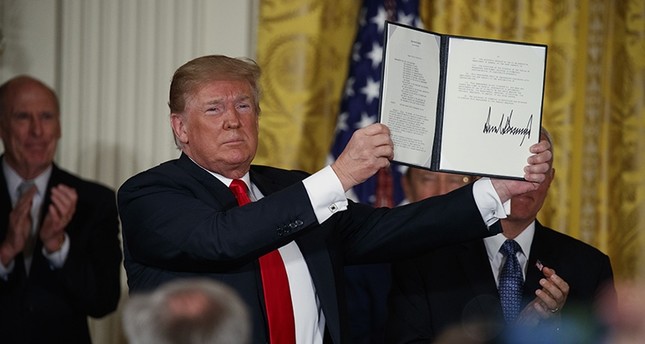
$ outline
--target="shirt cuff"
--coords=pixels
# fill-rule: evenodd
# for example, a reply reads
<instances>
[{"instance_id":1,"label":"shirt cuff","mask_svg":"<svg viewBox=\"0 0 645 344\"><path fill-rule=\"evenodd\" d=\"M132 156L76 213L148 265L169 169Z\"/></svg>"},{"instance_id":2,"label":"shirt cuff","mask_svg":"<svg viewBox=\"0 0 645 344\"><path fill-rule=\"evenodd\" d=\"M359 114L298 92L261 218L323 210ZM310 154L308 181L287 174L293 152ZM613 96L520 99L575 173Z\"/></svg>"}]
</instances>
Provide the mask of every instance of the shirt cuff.
<instances>
[{"instance_id":1,"label":"shirt cuff","mask_svg":"<svg viewBox=\"0 0 645 344\"><path fill-rule=\"evenodd\" d=\"M60 269L64 264L68 255L70 247L70 241L68 236L66 233L64 234L65 238L63 244L59 250L48 254L45 248L43 247L41 253L47 258L52 269Z\"/></svg>"},{"instance_id":2,"label":"shirt cuff","mask_svg":"<svg viewBox=\"0 0 645 344\"><path fill-rule=\"evenodd\" d=\"M507 202L502 203L492 184L491 180L487 177L483 177L476 181L473 186L473 194L475 201L483 220L489 227L500 219L506 218L510 214L511 206L510 198Z\"/></svg>"},{"instance_id":3,"label":"shirt cuff","mask_svg":"<svg viewBox=\"0 0 645 344\"><path fill-rule=\"evenodd\" d=\"M347 210L348 202L341 183L330 165L325 167L302 181L309 197L313 209L319 223L322 223L337 212Z\"/></svg>"}]
</instances>

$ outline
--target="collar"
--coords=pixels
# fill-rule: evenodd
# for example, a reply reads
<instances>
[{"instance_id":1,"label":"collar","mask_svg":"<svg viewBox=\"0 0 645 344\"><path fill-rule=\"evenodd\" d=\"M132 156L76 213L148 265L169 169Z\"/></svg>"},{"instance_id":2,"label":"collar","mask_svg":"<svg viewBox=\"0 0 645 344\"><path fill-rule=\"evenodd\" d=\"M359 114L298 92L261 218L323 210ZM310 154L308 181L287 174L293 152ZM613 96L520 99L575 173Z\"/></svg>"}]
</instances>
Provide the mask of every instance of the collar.
<instances>
[{"instance_id":1,"label":"collar","mask_svg":"<svg viewBox=\"0 0 645 344\"><path fill-rule=\"evenodd\" d=\"M228 187L232 183L233 179L228 178L216 173L207 170L207 172L208 172L219 180L223 183ZM239 178L239 179L243 180L249 189L251 188L250 174L248 171L243 177Z\"/></svg>"},{"instance_id":2,"label":"collar","mask_svg":"<svg viewBox=\"0 0 645 344\"><path fill-rule=\"evenodd\" d=\"M535 220L520 233L517 237L513 239L519 244L522 250L522 254L528 259L530 255L530 250L533 239L535 232ZM491 237L484 238L484 244L485 244L489 260L493 261L499 252L502 244L508 239L501 233Z\"/></svg>"},{"instance_id":3,"label":"collar","mask_svg":"<svg viewBox=\"0 0 645 344\"><path fill-rule=\"evenodd\" d=\"M17 200L18 196L16 192L20 184L26 180L19 176L17 172L2 158L2 167L6 180L9 193L14 204ZM32 180L37 188L37 195L42 198L46 191L48 182L52 172L53 166L54 165L50 164L45 171Z\"/></svg>"},{"instance_id":4,"label":"collar","mask_svg":"<svg viewBox=\"0 0 645 344\"><path fill-rule=\"evenodd\" d=\"M249 195L252 201L255 201L262 198L262 194L259 190L255 185L251 183L250 174L249 170L245 175L238 179L243 180L247 186L249 191ZM216 178L221 182L227 187L229 187L233 179L228 178L222 175L209 170L200 165L187 155L186 156L188 159L208 173Z\"/></svg>"}]
</instances>

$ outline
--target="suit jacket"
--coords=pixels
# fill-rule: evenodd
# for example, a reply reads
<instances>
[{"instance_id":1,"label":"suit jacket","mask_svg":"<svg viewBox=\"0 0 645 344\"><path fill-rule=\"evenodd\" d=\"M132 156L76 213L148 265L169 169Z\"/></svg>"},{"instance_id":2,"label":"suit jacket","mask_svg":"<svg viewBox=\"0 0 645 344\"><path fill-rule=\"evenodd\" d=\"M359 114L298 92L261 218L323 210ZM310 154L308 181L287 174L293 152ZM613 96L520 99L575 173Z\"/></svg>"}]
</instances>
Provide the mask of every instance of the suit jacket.
<instances>
[{"instance_id":1,"label":"suit jacket","mask_svg":"<svg viewBox=\"0 0 645 344\"><path fill-rule=\"evenodd\" d=\"M483 222L474 202L471 188L465 188L448 195L405 207L378 209L350 202L348 210L335 214L322 224L318 223L301 179L308 177L306 173L252 165L250 175L253 182L266 197L239 208L231 190L183 154L179 159L167 162L133 177L122 185L117 195L124 237L125 267L131 292L150 290L171 279L195 276L207 276L233 286L252 311L253 343L268 343L266 320L257 257L295 240L307 263L326 321L327 340L336 343L349 342L342 266L348 264L380 262L444 244L486 236L491 234Z\"/></svg>"},{"instance_id":2,"label":"suit jacket","mask_svg":"<svg viewBox=\"0 0 645 344\"><path fill-rule=\"evenodd\" d=\"M22 252L15 259L15 267L6 280L0 279L0 342L7 343L91 343L86 316L101 317L115 310L120 296L120 267L122 256L118 234L119 226L114 191L95 183L83 180L58 168L54 164L41 211L41 223L51 202L50 190L53 186L64 184L77 190L78 198L75 214L65 229L70 241L70 249L63 267L59 269L51 268L47 260L42 254L42 242L37 238L30 274L26 275ZM4 174L0 168L0 197L2 206L0 210L0 242L6 237L11 206L11 201Z\"/></svg>"},{"instance_id":3,"label":"suit jacket","mask_svg":"<svg viewBox=\"0 0 645 344\"><path fill-rule=\"evenodd\" d=\"M449 330L463 330L467 336L468 328L462 325L476 323L487 324L489 331L483 338L491 342L518 342L516 335L522 335L522 342L537 342L592 343L600 340L601 330L594 316L599 298L605 295L615 296L613 275L609 257L593 247L571 237L543 226L536 221L535 233L531 248L523 291L522 309L535 297L535 290L540 289L539 281L544 275L534 266L538 259L546 266L553 268L570 286L568 298L559 318L534 330L504 328L499 296L483 240L477 240L441 248L407 261L398 262L393 265L393 284L389 299L390 313L386 331L387 343L431 342Z\"/></svg>"}]
</instances>

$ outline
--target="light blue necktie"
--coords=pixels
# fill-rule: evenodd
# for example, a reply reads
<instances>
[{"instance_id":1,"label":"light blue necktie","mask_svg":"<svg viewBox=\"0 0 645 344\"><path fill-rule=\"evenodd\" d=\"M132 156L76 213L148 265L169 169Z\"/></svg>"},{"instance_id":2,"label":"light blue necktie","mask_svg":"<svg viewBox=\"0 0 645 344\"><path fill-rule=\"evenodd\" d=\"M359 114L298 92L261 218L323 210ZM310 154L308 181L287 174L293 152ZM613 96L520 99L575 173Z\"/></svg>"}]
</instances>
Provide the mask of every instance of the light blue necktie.
<instances>
[{"instance_id":1,"label":"light blue necktie","mask_svg":"<svg viewBox=\"0 0 645 344\"><path fill-rule=\"evenodd\" d=\"M504 317L507 322L512 322L519 316L522 296L523 276L521 266L517 258L516 253L522 251L520 246L513 240L506 240L500 249L500 251L506 258L499 277L499 284L498 288Z\"/></svg>"}]
</instances>

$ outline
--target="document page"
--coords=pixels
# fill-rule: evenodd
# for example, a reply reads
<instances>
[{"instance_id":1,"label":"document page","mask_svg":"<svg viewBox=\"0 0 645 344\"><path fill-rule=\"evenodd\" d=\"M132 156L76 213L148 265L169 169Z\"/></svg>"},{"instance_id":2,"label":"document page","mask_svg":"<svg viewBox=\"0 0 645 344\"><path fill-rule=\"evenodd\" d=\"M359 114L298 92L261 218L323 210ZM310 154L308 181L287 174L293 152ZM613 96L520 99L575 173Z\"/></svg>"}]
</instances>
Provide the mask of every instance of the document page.
<instances>
[{"instance_id":1,"label":"document page","mask_svg":"<svg viewBox=\"0 0 645 344\"><path fill-rule=\"evenodd\" d=\"M546 46L450 37L448 53L441 146L440 170L457 171L473 171L483 175L504 176L522 178L524 167L530 154L529 147L539 141L541 121L546 55Z\"/></svg>"},{"instance_id":2,"label":"document page","mask_svg":"<svg viewBox=\"0 0 645 344\"><path fill-rule=\"evenodd\" d=\"M389 127L394 145L394 160L405 163L430 168L437 113L437 103L440 69L440 36L409 28L388 24L387 41L383 64L380 122Z\"/></svg>"}]
</instances>

